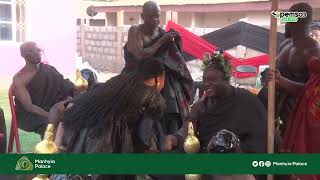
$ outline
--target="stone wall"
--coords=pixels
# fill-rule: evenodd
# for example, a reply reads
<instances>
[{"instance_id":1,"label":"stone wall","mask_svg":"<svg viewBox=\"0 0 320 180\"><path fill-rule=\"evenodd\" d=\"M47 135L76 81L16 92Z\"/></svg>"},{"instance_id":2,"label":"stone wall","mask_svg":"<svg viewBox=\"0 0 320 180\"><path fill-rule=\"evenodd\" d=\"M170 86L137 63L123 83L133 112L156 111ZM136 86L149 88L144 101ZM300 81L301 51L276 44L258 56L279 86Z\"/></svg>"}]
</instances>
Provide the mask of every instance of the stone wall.
<instances>
[{"instance_id":1,"label":"stone wall","mask_svg":"<svg viewBox=\"0 0 320 180\"><path fill-rule=\"evenodd\" d=\"M96 26L97 27L89 26L77 26L77 51L78 55L82 57L84 61L87 61L94 68L98 71L107 72L119 73L124 66L123 50L122 48L125 44L128 38L128 34L129 26L118 27L114 27L110 26L106 27ZM209 33L218 29L212 28L186 28L190 31L194 33L199 36ZM80 37L82 33L82 38Z\"/></svg>"},{"instance_id":2,"label":"stone wall","mask_svg":"<svg viewBox=\"0 0 320 180\"><path fill-rule=\"evenodd\" d=\"M127 39L127 33L129 27L123 27L119 28L115 27L103 27L81 26L83 27L77 26L77 51L78 55L82 57L83 61L87 61L94 68L98 71L119 73L123 69L124 65L123 53L122 48L125 43Z\"/></svg>"}]
</instances>

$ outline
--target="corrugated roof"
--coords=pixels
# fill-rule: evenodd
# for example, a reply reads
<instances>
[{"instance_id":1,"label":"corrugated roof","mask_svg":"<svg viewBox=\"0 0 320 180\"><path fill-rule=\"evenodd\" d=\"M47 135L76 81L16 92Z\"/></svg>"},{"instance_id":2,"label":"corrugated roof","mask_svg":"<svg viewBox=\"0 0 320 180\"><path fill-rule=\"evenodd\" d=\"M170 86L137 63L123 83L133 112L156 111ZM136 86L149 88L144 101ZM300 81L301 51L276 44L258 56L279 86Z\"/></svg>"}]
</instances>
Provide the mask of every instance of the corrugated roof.
<instances>
[{"instance_id":1,"label":"corrugated roof","mask_svg":"<svg viewBox=\"0 0 320 180\"><path fill-rule=\"evenodd\" d=\"M213 4L219 4L234 3L253 2L266 2L270 0L158 0L156 1L160 4L158 5L186 5ZM114 0L116 1L106 2L100 2L92 1L93 3L105 6L141 6L148 0Z\"/></svg>"}]
</instances>

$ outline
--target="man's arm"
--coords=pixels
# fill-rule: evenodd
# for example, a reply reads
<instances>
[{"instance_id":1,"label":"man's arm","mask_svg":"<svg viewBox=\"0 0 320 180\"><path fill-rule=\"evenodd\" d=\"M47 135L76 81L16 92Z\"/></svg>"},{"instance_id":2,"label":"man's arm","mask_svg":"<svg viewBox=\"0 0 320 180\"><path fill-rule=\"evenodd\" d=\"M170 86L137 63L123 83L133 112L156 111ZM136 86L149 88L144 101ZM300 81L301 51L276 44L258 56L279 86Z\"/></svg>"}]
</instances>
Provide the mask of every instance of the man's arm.
<instances>
[{"instance_id":1,"label":"man's arm","mask_svg":"<svg viewBox=\"0 0 320 180\"><path fill-rule=\"evenodd\" d=\"M33 104L29 93L26 88L24 81L16 77L14 77L13 82L14 87L14 91L15 95L19 101L20 101L25 110L31 113L45 117L48 117L48 112L47 112L41 108Z\"/></svg>"},{"instance_id":2,"label":"man's arm","mask_svg":"<svg viewBox=\"0 0 320 180\"><path fill-rule=\"evenodd\" d=\"M199 135L198 134L198 122L197 120L199 116L200 106L199 102L198 102L193 105L193 106L190 113L190 116L184 121L182 126L175 134L166 136L164 146L164 151L170 151L175 147L176 147L181 150L182 148L183 150L183 143L186 138L188 135L188 131L189 123L192 122L195 136Z\"/></svg>"},{"instance_id":3,"label":"man's arm","mask_svg":"<svg viewBox=\"0 0 320 180\"><path fill-rule=\"evenodd\" d=\"M305 86L305 84L292 81L286 78L282 77L278 80L277 84L280 88L285 90L288 93L295 97L297 97L302 93Z\"/></svg>"},{"instance_id":4,"label":"man's arm","mask_svg":"<svg viewBox=\"0 0 320 180\"><path fill-rule=\"evenodd\" d=\"M177 34L178 33L172 32L167 33L163 36L155 43L152 46L145 48L143 46L142 32L140 31L138 26L133 26L129 29L128 36L128 40L127 45L128 51L132 53L135 59L139 60L147 58L152 57L164 43L171 41Z\"/></svg>"},{"instance_id":5,"label":"man's arm","mask_svg":"<svg viewBox=\"0 0 320 180\"><path fill-rule=\"evenodd\" d=\"M266 75L266 79L268 82L275 78L276 87L281 89L288 93L289 94L295 97L297 97L302 93L305 86L305 84L297 82L292 81L280 75L282 74L280 72L277 68L274 73L274 71L268 71Z\"/></svg>"}]
</instances>

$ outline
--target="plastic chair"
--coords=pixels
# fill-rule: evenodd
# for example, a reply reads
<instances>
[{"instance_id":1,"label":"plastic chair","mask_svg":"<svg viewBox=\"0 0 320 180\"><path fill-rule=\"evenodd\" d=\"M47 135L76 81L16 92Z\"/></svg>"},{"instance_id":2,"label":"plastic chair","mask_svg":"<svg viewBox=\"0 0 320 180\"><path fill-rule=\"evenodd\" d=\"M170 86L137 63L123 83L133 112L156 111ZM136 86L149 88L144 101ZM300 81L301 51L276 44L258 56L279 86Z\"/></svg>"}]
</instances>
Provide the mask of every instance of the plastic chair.
<instances>
[{"instance_id":1,"label":"plastic chair","mask_svg":"<svg viewBox=\"0 0 320 180\"><path fill-rule=\"evenodd\" d=\"M19 137L18 126L16 114L15 110L15 106L13 97L14 97L13 89L12 84L9 89L8 97L9 97L10 108L12 117L10 132L8 147L8 153L14 152L13 151L13 144L15 140L16 146L16 151L17 153L21 153L20 139Z\"/></svg>"}]
</instances>

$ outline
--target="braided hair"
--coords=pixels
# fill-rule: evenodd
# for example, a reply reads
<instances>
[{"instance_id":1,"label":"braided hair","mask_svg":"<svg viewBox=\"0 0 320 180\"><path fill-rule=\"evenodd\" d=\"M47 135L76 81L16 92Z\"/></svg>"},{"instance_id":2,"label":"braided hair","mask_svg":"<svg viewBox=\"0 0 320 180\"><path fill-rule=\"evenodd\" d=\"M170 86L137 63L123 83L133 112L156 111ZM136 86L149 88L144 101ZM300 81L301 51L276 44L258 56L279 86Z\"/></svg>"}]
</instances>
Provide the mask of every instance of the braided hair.
<instances>
[{"instance_id":1,"label":"braided hair","mask_svg":"<svg viewBox=\"0 0 320 180\"><path fill-rule=\"evenodd\" d=\"M158 114L162 112L165 105L165 101L159 92L153 87L146 86L143 80L147 79L151 77L156 77L164 73L164 69L163 65L155 60L151 59L140 63L136 72L128 74L123 73L112 78L100 86L77 97L73 100L74 106L67 110L64 116L64 125L66 129L71 129L75 131L78 131L84 128L93 128L96 136L101 136L108 126L117 121L127 122L138 120L142 112L153 114Z\"/></svg>"}]
</instances>

